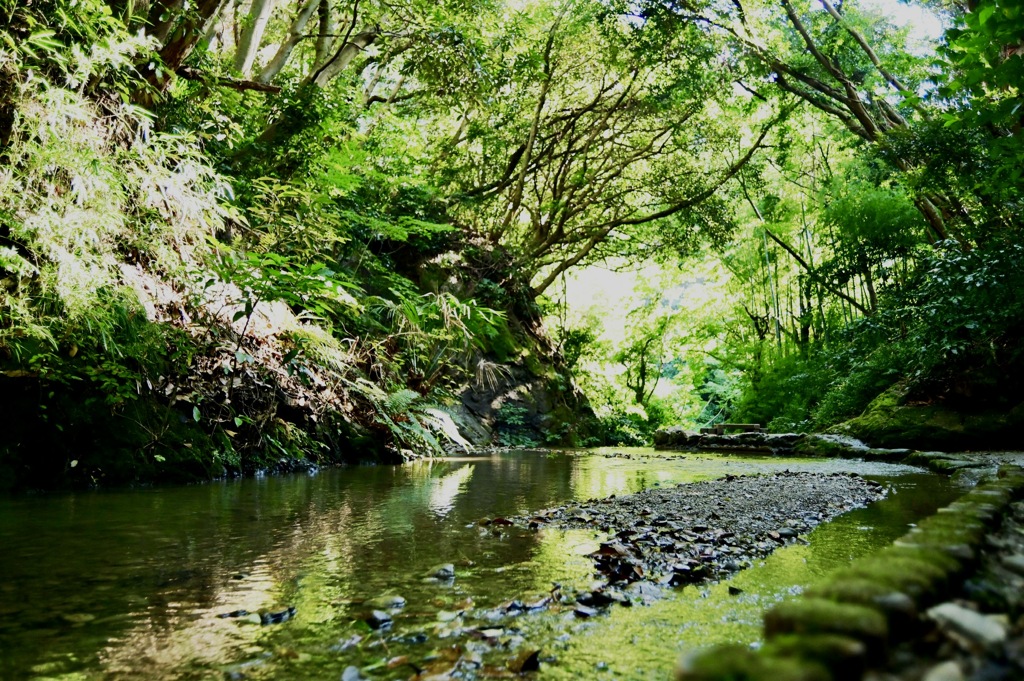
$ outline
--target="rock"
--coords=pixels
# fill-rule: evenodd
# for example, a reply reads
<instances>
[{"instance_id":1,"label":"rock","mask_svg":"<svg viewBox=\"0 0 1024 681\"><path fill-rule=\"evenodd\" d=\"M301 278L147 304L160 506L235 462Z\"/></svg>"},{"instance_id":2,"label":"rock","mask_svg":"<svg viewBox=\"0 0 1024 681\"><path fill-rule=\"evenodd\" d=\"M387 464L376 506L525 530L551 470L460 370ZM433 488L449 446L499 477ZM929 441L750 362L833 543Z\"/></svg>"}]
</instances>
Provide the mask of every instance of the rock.
<instances>
[{"instance_id":1,"label":"rock","mask_svg":"<svg viewBox=\"0 0 1024 681\"><path fill-rule=\"evenodd\" d=\"M239 610L231 611L231 612L218 615L218 617L223 619L230 618L237 618L244 617L250 614L247 610L241 609Z\"/></svg>"},{"instance_id":2,"label":"rock","mask_svg":"<svg viewBox=\"0 0 1024 681\"><path fill-rule=\"evenodd\" d=\"M508 667L513 673L519 673L536 671L540 671L540 662L539 655L541 651L538 649L527 649L519 653L516 658L509 662Z\"/></svg>"},{"instance_id":3,"label":"rock","mask_svg":"<svg viewBox=\"0 0 1024 681\"><path fill-rule=\"evenodd\" d=\"M578 617L586 619L598 615L599 611L595 608L580 604L578 604L574 610L574 614Z\"/></svg>"},{"instance_id":4,"label":"rock","mask_svg":"<svg viewBox=\"0 0 1024 681\"><path fill-rule=\"evenodd\" d=\"M738 587L733 586L729 584L728 589L729 595L738 595L744 593L744 590Z\"/></svg>"},{"instance_id":5,"label":"rock","mask_svg":"<svg viewBox=\"0 0 1024 681\"><path fill-rule=\"evenodd\" d=\"M797 537L799 533L794 528L787 526L778 529L775 534L784 539L793 538Z\"/></svg>"},{"instance_id":6,"label":"rock","mask_svg":"<svg viewBox=\"0 0 1024 681\"><path fill-rule=\"evenodd\" d=\"M625 588L625 593L630 596L637 597L646 602L648 602L662 598L663 594L662 590L656 585L646 582L634 582Z\"/></svg>"},{"instance_id":7,"label":"rock","mask_svg":"<svg viewBox=\"0 0 1024 681\"><path fill-rule=\"evenodd\" d=\"M807 597L802 599L783 602L767 612L764 617L765 639L770 640L784 634L834 634L853 638L865 644L868 661L884 660L888 628L885 617L875 609L860 605L833 602L824 599Z\"/></svg>"},{"instance_id":8,"label":"rock","mask_svg":"<svg viewBox=\"0 0 1024 681\"><path fill-rule=\"evenodd\" d=\"M956 661L946 661L935 666L928 670L920 681L963 681L965 677Z\"/></svg>"},{"instance_id":9,"label":"rock","mask_svg":"<svg viewBox=\"0 0 1024 681\"><path fill-rule=\"evenodd\" d=\"M940 629L967 649L992 649L1006 641L1008 628L996 618L981 614L952 602L947 602L927 610L928 617L936 622Z\"/></svg>"},{"instance_id":10,"label":"rock","mask_svg":"<svg viewBox=\"0 0 1024 681\"><path fill-rule=\"evenodd\" d=\"M366 681L367 677L363 676L359 668L351 664L350 666L346 667L341 676L341 681Z\"/></svg>"},{"instance_id":11,"label":"rock","mask_svg":"<svg viewBox=\"0 0 1024 681\"><path fill-rule=\"evenodd\" d=\"M453 564L448 563L446 564L440 564L432 568L428 572L428 577L440 580L445 580L454 579L455 575L455 568Z\"/></svg>"},{"instance_id":12,"label":"rock","mask_svg":"<svg viewBox=\"0 0 1024 681\"><path fill-rule=\"evenodd\" d=\"M283 610L276 612L269 612L261 613L260 616L261 624L265 625L278 624L293 618L296 614L297 610L293 605Z\"/></svg>"},{"instance_id":13,"label":"rock","mask_svg":"<svg viewBox=\"0 0 1024 681\"><path fill-rule=\"evenodd\" d=\"M365 604L368 607L380 610L392 610L404 608L407 602L404 597L397 595L382 596L368 600Z\"/></svg>"},{"instance_id":14,"label":"rock","mask_svg":"<svg viewBox=\"0 0 1024 681\"><path fill-rule=\"evenodd\" d=\"M828 670L833 681L862 681L866 667L867 648L860 641L844 636L825 634L813 634L809 635L791 635L779 636L762 646L762 653L767 656L781 658L797 658L813 664L818 664Z\"/></svg>"},{"instance_id":15,"label":"rock","mask_svg":"<svg viewBox=\"0 0 1024 681\"><path fill-rule=\"evenodd\" d=\"M1003 566L1019 575L1024 576L1024 554L1013 554L1002 557L1002 562Z\"/></svg>"},{"instance_id":16,"label":"rock","mask_svg":"<svg viewBox=\"0 0 1024 681\"><path fill-rule=\"evenodd\" d=\"M365 617L365 620L370 627L375 630L388 629L393 623L393 618L388 612L381 610L374 610Z\"/></svg>"}]
</instances>

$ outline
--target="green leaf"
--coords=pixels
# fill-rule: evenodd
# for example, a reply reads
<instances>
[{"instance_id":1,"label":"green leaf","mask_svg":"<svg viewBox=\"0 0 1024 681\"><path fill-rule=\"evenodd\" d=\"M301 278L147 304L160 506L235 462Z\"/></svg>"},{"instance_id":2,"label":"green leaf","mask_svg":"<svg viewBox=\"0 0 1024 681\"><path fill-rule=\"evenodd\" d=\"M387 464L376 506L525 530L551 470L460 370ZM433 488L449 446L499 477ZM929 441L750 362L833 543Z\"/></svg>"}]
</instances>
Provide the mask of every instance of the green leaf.
<instances>
[{"instance_id":1,"label":"green leaf","mask_svg":"<svg viewBox=\"0 0 1024 681\"><path fill-rule=\"evenodd\" d=\"M201 419L201 415L198 406L194 406L193 408L192 415L195 422L199 422Z\"/></svg>"},{"instance_id":2,"label":"green leaf","mask_svg":"<svg viewBox=\"0 0 1024 681\"><path fill-rule=\"evenodd\" d=\"M997 8L993 3L984 7L979 11L978 20L980 25L984 26L992 16L995 12Z\"/></svg>"}]
</instances>

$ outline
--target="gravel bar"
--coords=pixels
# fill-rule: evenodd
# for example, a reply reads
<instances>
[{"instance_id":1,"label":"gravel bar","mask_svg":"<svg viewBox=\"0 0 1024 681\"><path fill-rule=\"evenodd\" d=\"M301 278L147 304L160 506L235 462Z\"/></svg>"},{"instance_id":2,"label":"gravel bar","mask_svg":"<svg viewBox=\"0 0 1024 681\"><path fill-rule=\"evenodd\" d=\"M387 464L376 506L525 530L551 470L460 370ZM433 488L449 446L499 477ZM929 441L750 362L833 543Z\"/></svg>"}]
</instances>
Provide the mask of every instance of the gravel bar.
<instances>
[{"instance_id":1,"label":"gravel bar","mask_svg":"<svg viewBox=\"0 0 1024 681\"><path fill-rule=\"evenodd\" d=\"M849 473L822 474L789 471L757 476L727 476L722 479L647 490L627 496L616 496L548 509L526 516L480 521L484 524L511 524L536 530L544 528L584 528L598 530L608 537L592 555L597 573L609 589L618 589L638 583L675 586L717 579L744 568L786 543L801 542L810 529L843 513L883 498L886 492L880 484Z\"/></svg>"}]
</instances>

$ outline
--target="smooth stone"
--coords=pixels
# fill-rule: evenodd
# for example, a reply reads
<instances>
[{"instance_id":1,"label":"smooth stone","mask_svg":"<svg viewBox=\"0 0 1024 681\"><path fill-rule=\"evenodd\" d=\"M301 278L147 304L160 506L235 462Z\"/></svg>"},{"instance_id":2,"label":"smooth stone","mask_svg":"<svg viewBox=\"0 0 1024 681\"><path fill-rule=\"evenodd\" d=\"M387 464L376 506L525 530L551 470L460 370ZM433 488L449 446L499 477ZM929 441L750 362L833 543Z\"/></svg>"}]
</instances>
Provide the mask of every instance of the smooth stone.
<instances>
[{"instance_id":1,"label":"smooth stone","mask_svg":"<svg viewBox=\"0 0 1024 681\"><path fill-rule=\"evenodd\" d=\"M599 611L597 609L580 604L579 604L574 608L574 613L577 617L584 618L588 618L593 617L599 614Z\"/></svg>"},{"instance_id":2,"label":"smooth stone","mask_svg":"<svg viewBox=\"0 0 1024 681\"><path fill-rule=\"evenodd\" d=\"M947 602L934 607L927 611L928 616L938 624L941 629L960 637L973 646L988 649L1005 642L1007 635L1007 628L996 619L978 613L951 602Z\"/></svg>"},{"instance_id":3,"label":"smooth stone","mask_svg":"<svg viewBox=\"0 0 1024 681\"><path fill-rule=\"evenodd\" d=\"M455 568L453 564L450 563L446 564L440 564L430 569L427 576L442 580L453 579L455 576Z\"/></svg>"},{"instance_id":4,"label":"smooth stone","mask_svg":"<svg viewBox=\"0 0 1024 681\"><path fill-rule=\"evenodd\" d=\"M958 664L954 661L946 661L935 666L928 670L920 681L964 681L964 675Z\"/></svg>"},{"instance_id":5,"label":"smooth stone","mask_svg":"<svg viewBox=\"0 0 1024 681\"><path fill-rule=\"evenodd\" d=\"M785 538L794 538L798 536L798 531L790 527L786 526L778 529L777 532L780 537Z\"/></svg>"},{"instance_id":6,"label":"smooth stone","mask_svg":"<svg viewBox=\"0 0 1024 681\"><path fill-rule=\"evenodd\" d=\"M341 681L365 681L366 677L362 675L361 671L358 667L350 665L351 666L346 667L341 676Z\"/></svg>"},{"instance_id":7,"label":"smooth stone","mask_svg":"<svg viewBox=\"0 0 1024 681\"><path fill-rule=\"evenodd\" d=\"M373 610L366 618L365 620L370 627L375 630L382 629L390 627L393 622L392 616L387 612L380 610Z\"/></svg>"}]
</instances>

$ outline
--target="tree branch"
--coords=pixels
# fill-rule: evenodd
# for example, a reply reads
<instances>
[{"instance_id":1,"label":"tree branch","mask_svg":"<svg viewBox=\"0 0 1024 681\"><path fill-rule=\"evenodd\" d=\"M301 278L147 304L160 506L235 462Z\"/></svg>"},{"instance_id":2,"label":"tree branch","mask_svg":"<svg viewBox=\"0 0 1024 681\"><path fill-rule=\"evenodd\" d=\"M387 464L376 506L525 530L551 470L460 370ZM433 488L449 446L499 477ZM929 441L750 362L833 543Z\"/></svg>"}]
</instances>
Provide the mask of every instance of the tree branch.
<instances>
[{"instance_id":1,"label":"tree branch","mask_svg":"<svg viewBox=\"0 0 1024 681\"><path fill-rule=\"evenodd\" d=\"M239 91L256 91L276 94L282 91L281 87L255 81L206 74L189 67L182 67L175 70L176 75L187 80L209 83Z\"/></svg>"}]
</instances>

